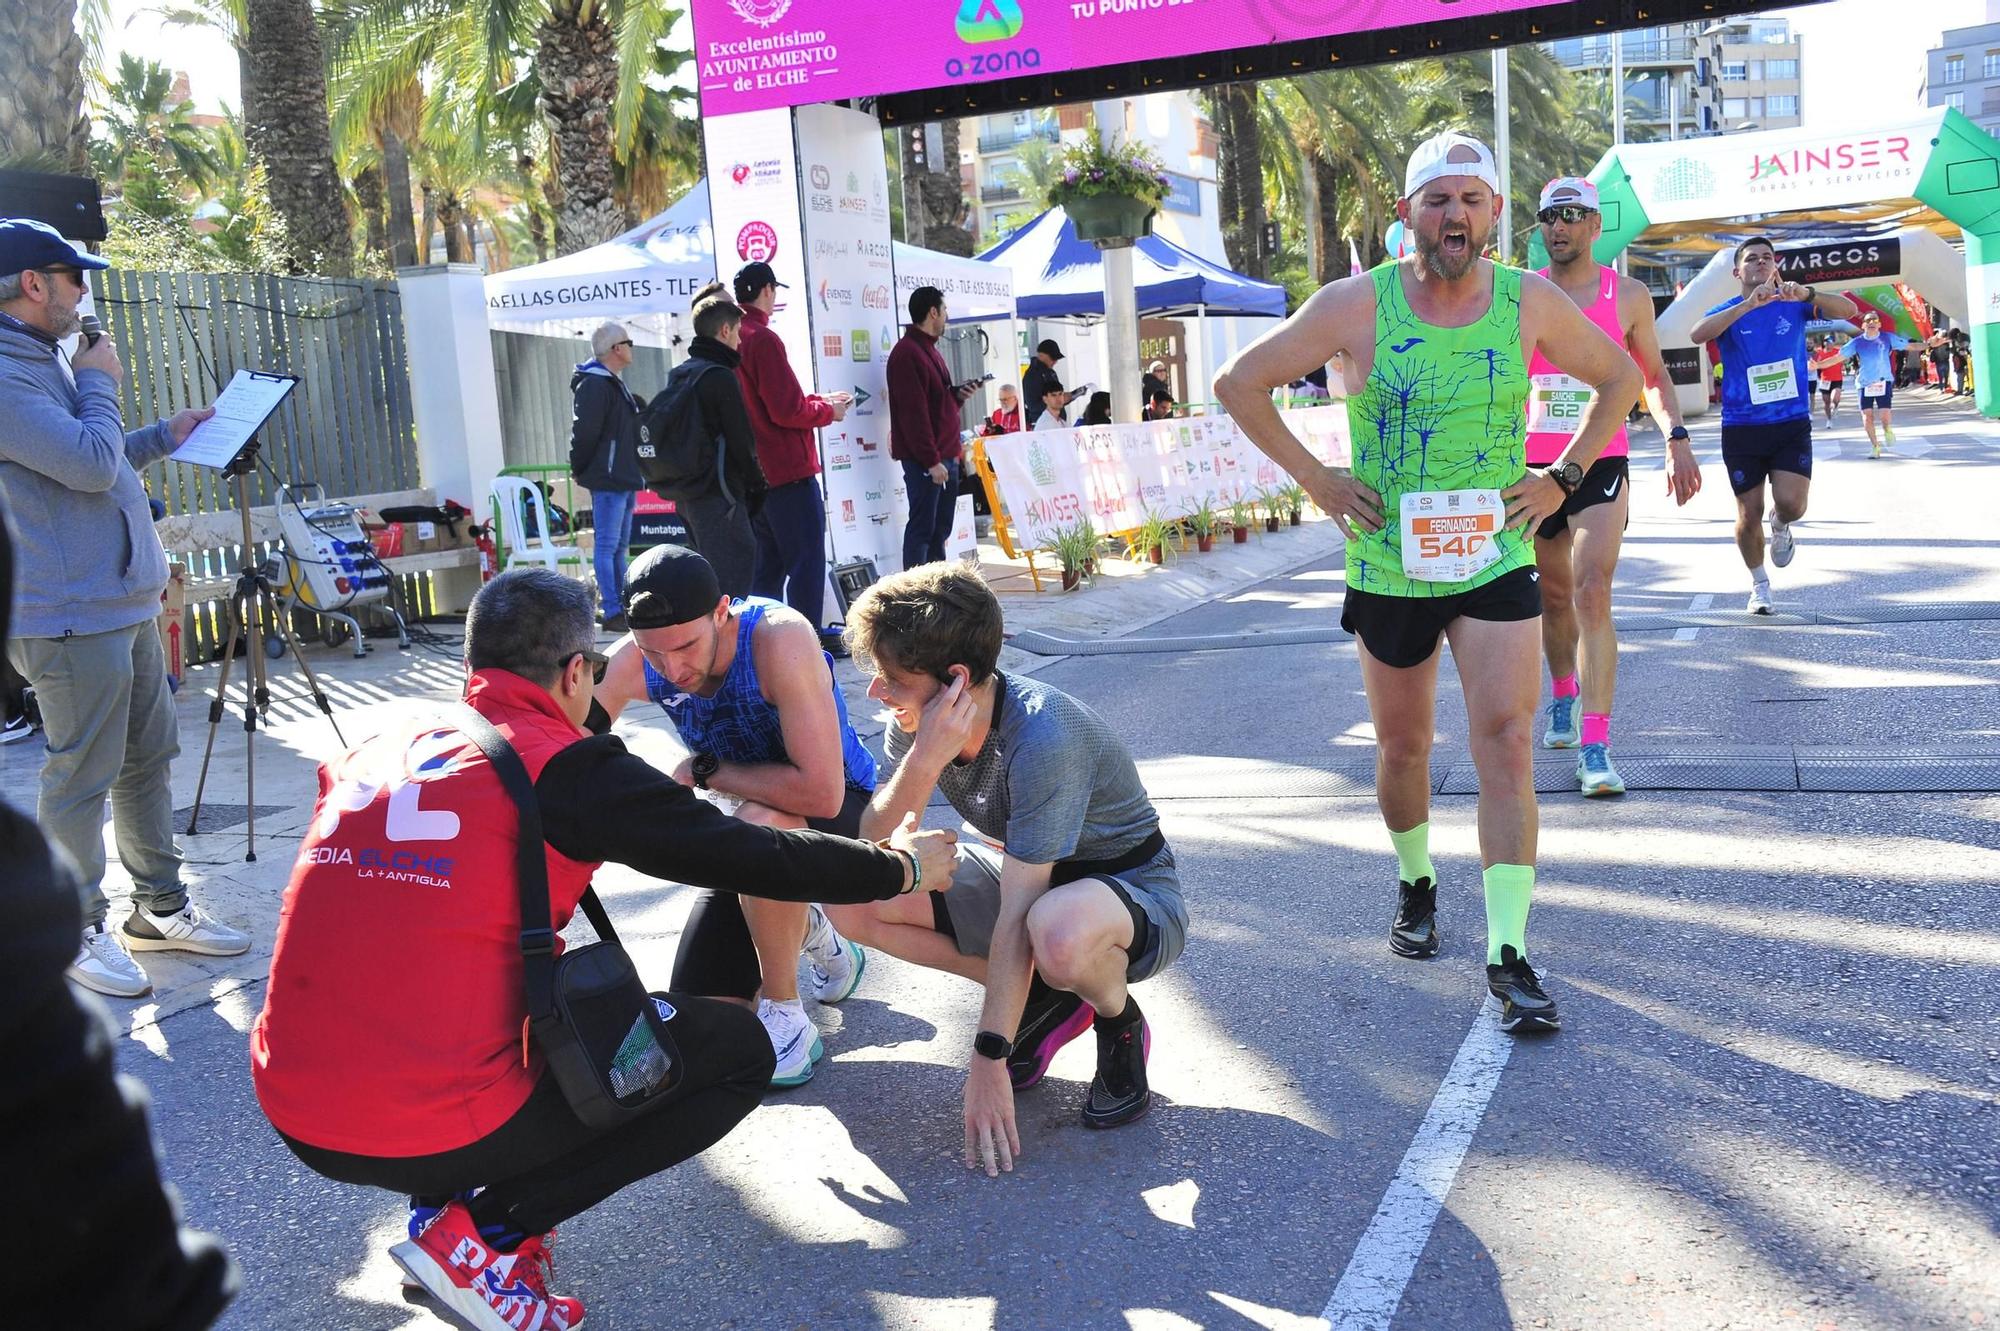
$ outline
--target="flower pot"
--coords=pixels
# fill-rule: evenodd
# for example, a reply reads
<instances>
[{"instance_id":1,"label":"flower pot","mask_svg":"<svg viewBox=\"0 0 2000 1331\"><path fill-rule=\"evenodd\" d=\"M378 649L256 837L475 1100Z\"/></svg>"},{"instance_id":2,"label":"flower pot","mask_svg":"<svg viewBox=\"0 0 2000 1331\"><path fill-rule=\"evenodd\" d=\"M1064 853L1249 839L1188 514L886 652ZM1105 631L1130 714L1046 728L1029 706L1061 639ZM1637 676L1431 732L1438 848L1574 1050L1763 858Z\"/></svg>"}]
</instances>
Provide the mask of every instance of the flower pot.
<instances>
[{"instance_id":1,"label":"flower pot","mask_svg":"<svg viewBox=\"0 0 2000 1331\"><path fill-rule=\"evenodd\" d=\"M1061 571L1061 586L1064 591L1074 591L1080 584L1082 575L1079 570L1066 568Z\"/></svg>"},{"instance_id":2,"label":"flower pot","mask_svg":"<svg viewBox=\"0 0 2000 1331\"><path fill-rule=\"evenodd\" d=\"M1301 525L1302 519L1302 512L1298 510L1292 510L1289 515L1289 525L1296 527Z\"/></svg>"},{"instance_id":3,"label":"flower pot","mask_svg":"<svg viewBox=\"0 0 2000 1331\"><path fill-rule=\"evenodd\" d=\"M1248 526L1237 526L1232 528L1232 535L1233 543L1238 544L1247 543L1250 533Z\"/></svg>"},{"instance_id":4,"label":"flower pot","mask_svg":"<svg viewBox=\"0 0 2000 1331\"><path fill-rule=\"evenodd\" d=\"M1149 553L1149 557L1152 563L1156 565L1162 565L1164 562L1164 547L1157 545L1150 547Z\"/></svg>"},{"instance_id":5,"label":"flower pot","mask_svg":"<svg viewBox=\"0 0 2000 1331\"><path fill-rule=\"evenodd\" d=\"M1152 234L1152 220L1156 211L1153 205L1141 199L1122 195L1094 195L1070 198L1063 206L1080 240L1091 241L1129 239Z\"/></svg>"},{"instance_id":6,"label":"flower pot","mask_svg":"<svg viewBox=\"0 0 2000 1331\"><path fill-rule=\"evenodd\" d=\"M1203 553L1211 553L1214 546L1214 538L1212 534L1198 534L1196 540L1198 552Z\"/></svg>"},{"instance_id":7,"label":"flower pot","mask_svg":"<svg viewBox=\"0 0 2000 1331\"><path fill-rule=\"evenodd\" d=\"M1279 518L1275 515L1270 515L1265 520L1265 530L1269 533L1276 533L1279 529Z\"/></svg>"},{"instance_id":8,"label":"flower pot","mask_svg":"<svg viewBox=\"0 0 2000 1331\"><path fill-rule=\"evenodd\" d=\"M1082 572L1086 577L1094 577L1097 571L1097 561L1093 558L1085 561Z\"/></svg>"}]
</instances>

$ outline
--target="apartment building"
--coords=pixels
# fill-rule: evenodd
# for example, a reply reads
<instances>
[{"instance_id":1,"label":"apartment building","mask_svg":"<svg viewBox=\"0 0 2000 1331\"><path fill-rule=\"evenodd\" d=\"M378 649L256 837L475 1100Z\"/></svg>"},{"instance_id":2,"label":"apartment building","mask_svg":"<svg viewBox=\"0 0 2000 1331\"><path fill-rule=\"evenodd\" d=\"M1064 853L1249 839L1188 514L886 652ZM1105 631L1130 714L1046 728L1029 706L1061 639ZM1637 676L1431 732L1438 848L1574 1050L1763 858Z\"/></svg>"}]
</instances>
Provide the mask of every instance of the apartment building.
<instances>
[{"instance_id":1,"label":"apartment building","mask_svg":"<svg viewBox=\"0 0 2000 1331\"><path fill-rule=\"evenodd\" d=\"M1631 140L1679 138L1741 130L1785 128L1801 124L1801 49L1787 19L1750 16L1710 23L1675 23L1545 43L1558 62L1575 72L1609 76L1613 62L1613 42L1624 65L1627 136Z\"/></svg>"},{"instance_id":2,"label":"apartment building","mask_svg":"<svg viewBox=\"0 0 2000 1331\"><path fill-rule=\"evenodd\" d=\"M1986 24L1944 31L1937 46L1928 51L1925 78L1921 94L1927 106L1949 106L1965 114L1990 133L2000 135L2000 0L1989 0Z\"/></svg>"}]
</instances>

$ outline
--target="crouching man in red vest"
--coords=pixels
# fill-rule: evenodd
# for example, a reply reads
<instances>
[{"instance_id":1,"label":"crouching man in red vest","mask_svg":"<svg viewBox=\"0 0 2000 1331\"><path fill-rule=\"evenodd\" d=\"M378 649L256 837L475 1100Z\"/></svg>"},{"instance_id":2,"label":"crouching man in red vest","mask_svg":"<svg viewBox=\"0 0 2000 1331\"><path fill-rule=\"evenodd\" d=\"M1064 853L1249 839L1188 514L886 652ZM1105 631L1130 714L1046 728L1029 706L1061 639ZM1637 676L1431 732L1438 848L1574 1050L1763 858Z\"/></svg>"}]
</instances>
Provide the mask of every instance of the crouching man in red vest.
<instances>
[{"instance_id":1,"label":"crouching man in red vest","mask_svg":"<svg viewBox=\"0 0 2000 1331\"><path fill-rule=\"evenodd\" d=\"M611 1131L579 1121L528 1038L515 859L516 809L480 750L442 714L404 722L322 768L316 810L285 894L265 1005L251 1036L253 1082L262 1109L296 1156L324 1177L412 1194L411 1238L391 1252L407 1272L471 1326L499 1331L568 1331L583 1320L580 1301L549 1295L548 1231L626 1186L690 1158L722 1138L759 1103L773 1072L773 1049L754 1013L710 999L667 993L662 1009L682 1061L682 1081L659 1108ZM814 832L773 830L728 817L606 735L586 735L595 674L602 674L588 586L540 568L507 572L481 589L467 618L468 702L508 739L532 778L544 837L552 924L566 925L601 861L688 884L785 900L865 902L950 883L953 835L902 828L883 847Z\"/></svg>"}]
</instances>

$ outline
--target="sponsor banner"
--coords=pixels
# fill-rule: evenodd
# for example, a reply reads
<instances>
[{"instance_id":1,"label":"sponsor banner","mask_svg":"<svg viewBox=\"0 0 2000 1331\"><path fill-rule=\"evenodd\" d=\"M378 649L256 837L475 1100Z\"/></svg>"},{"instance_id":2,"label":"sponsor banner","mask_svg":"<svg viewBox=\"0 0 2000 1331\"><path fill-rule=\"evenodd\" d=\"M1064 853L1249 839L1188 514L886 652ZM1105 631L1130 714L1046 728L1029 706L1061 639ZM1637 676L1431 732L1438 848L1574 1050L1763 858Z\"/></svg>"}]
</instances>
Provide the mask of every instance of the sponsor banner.
<instances>
[{"instance_id":1,"label":"sponsor banner","mask_svg":"<svg viewBox=\"0 0 2000 1331\"><path fill-rule=\"evenodd\" d=\"M969 494L963 494L957 499L954 526L946 544L947 559L960 559L977 554L976 513L973 497Z\"/></svg>"},{"instance_id":2,"label":"sponsor banner","mask_svg":"<svg viewBox=\"0 0 2000 1331\"><path fill-rule=\"evenodd\" d=\"M1861 281L1894 277L1901 272L1900 240L1886 239L1782 248L1776 254L1783 278L1802 284Z\"/></svg>"},{"instance_id":3,"label":"sponsor banner","mask_svg":"<svg viewBox=\"0 0 2000 1331\"><path fill-rule=\"evenodd\" d=\"M890 458L886 358L903 323L895 293L887 177L879 123L871 116L839 106L806 106L794 113L805 206L803 218L806 271L801 304L808 307L814 336L807 345L815 358L814 371L819 393L846 392L853 398L844 420L820 431L831 563L871 558L880 572L898 571L907 508L900 466Z\"/></svg>"},{"instance_id":4,"label":"sponsor banner","mask_svg":"<svg viewBox=\"0 0 2000 1331\"><path fill-rule=\"evenodd\" d=\"M1656 224L1842 205L1860 199L1913 198L1943 116L1943 108L1921 117L1868 130L1831 133L1798 129L1620 146L1616 154L1650 223Z\"/></svg>"},{"instance_id":5,"label":"sponsor banner","mask_svg":"<svg viewBox=\"0 0 2000 1331\"><path fill-rule=\"evenodd\" d=\"M1104 535L1136 530L1150 511L1171 518L1187 514L1205 499L1219 509L1290 483L1290 478L1241 434L1231 417L1215 416L1018 434L987 440L987 448L1018 548L1039 549L1060 529L1087 518ZM1283 412L1287 425L1318 459L1334 467L1350 465L1347 411L1344 402Z\"/></svg>"},{"instance_id":6,"label":"sponsor banner","mask_svg":"<svg viewBox=\"0 0 2000 1331\"><path fill-rule=\"evenodd\" d=\"M1698 385L1701 381L1701 350L1693 346L1680 347L1661 347L1661 355L1670 380L1677 385Z\"/></svg>"},{"instance_id":7,"label":"sponsor banner","mask_svg":"<svg viewBox=\"0 0 2000 1331\"><path fill-rule=\"evenodd\" d=\"M918 5L830 0L693 0L691 7L702 117L1034 75L1046 75L1118 62L1153 60L1386 28L1448 22L1543 5L1549 0L1373 0L1297 5L1261 0L926 0Z\"/></svg>"},{"instance_id":8,"label":"sponsor banner","mask_svg":"<svg viewBox=\"0 0 2000 1331\"><path fill-rule=\"evenodd\" d=\"M771 321L806 392L814 391L811 331L805 308L807 269L800 215L801 188L790 112L782 110L706 118L703 123L717 273L727 287L746 262L769 262L783 287Z\"/></svg>"},{"instance_id":9,"label":"sponsor banner","mask_svg":"<svg viewBox=\"0 0 2000 1331\"><path fill-rule=\"evenodd\" d=\"M909 294L921 286L934 286L945 294L948 319L954 323L1013 318L1015 307L1012 270L1004 266L975 259L953 256L898 242L893 247L897 311L906 311Z\"/></svg>"}]
</instances>

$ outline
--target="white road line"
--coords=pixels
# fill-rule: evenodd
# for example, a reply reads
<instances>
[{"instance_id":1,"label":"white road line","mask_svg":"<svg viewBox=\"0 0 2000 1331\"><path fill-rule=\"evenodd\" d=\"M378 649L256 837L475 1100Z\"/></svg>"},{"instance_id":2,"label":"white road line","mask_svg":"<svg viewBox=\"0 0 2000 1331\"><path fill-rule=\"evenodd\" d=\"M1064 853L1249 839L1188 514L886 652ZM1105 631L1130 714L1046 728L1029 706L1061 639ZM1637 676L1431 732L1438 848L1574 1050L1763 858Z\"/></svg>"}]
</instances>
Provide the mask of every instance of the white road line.
<instances>
[{"instance_id":1,"label":"white road line","mask_svg":"<svg viewBox=\"0 0 2000 1331\"><path fill-rule=\"evenodd\" d=\"M1713 604L1714 595L1705 593L1694 596L1688 608L1692 612L1706 611ZM1679 641L1692 641L1697 637L1700 630L1698 626L1687 626L1675 630L1675 639Z\"/></svg>"},{"instance_id":2,"label":"white road line","mask_svg":"<svg viewBox=\"0 0 2000 1331\"><path fill-rule=\"evenodd\" d=\"M1335 1331L1387 1331L1468 1148L1478 1128L1513 1048L1513 1038L1498 1030L1498 1003L1487 997L1338 1284L1321 1315L1323 1325Z\"/></svg>"}]
</instances>

